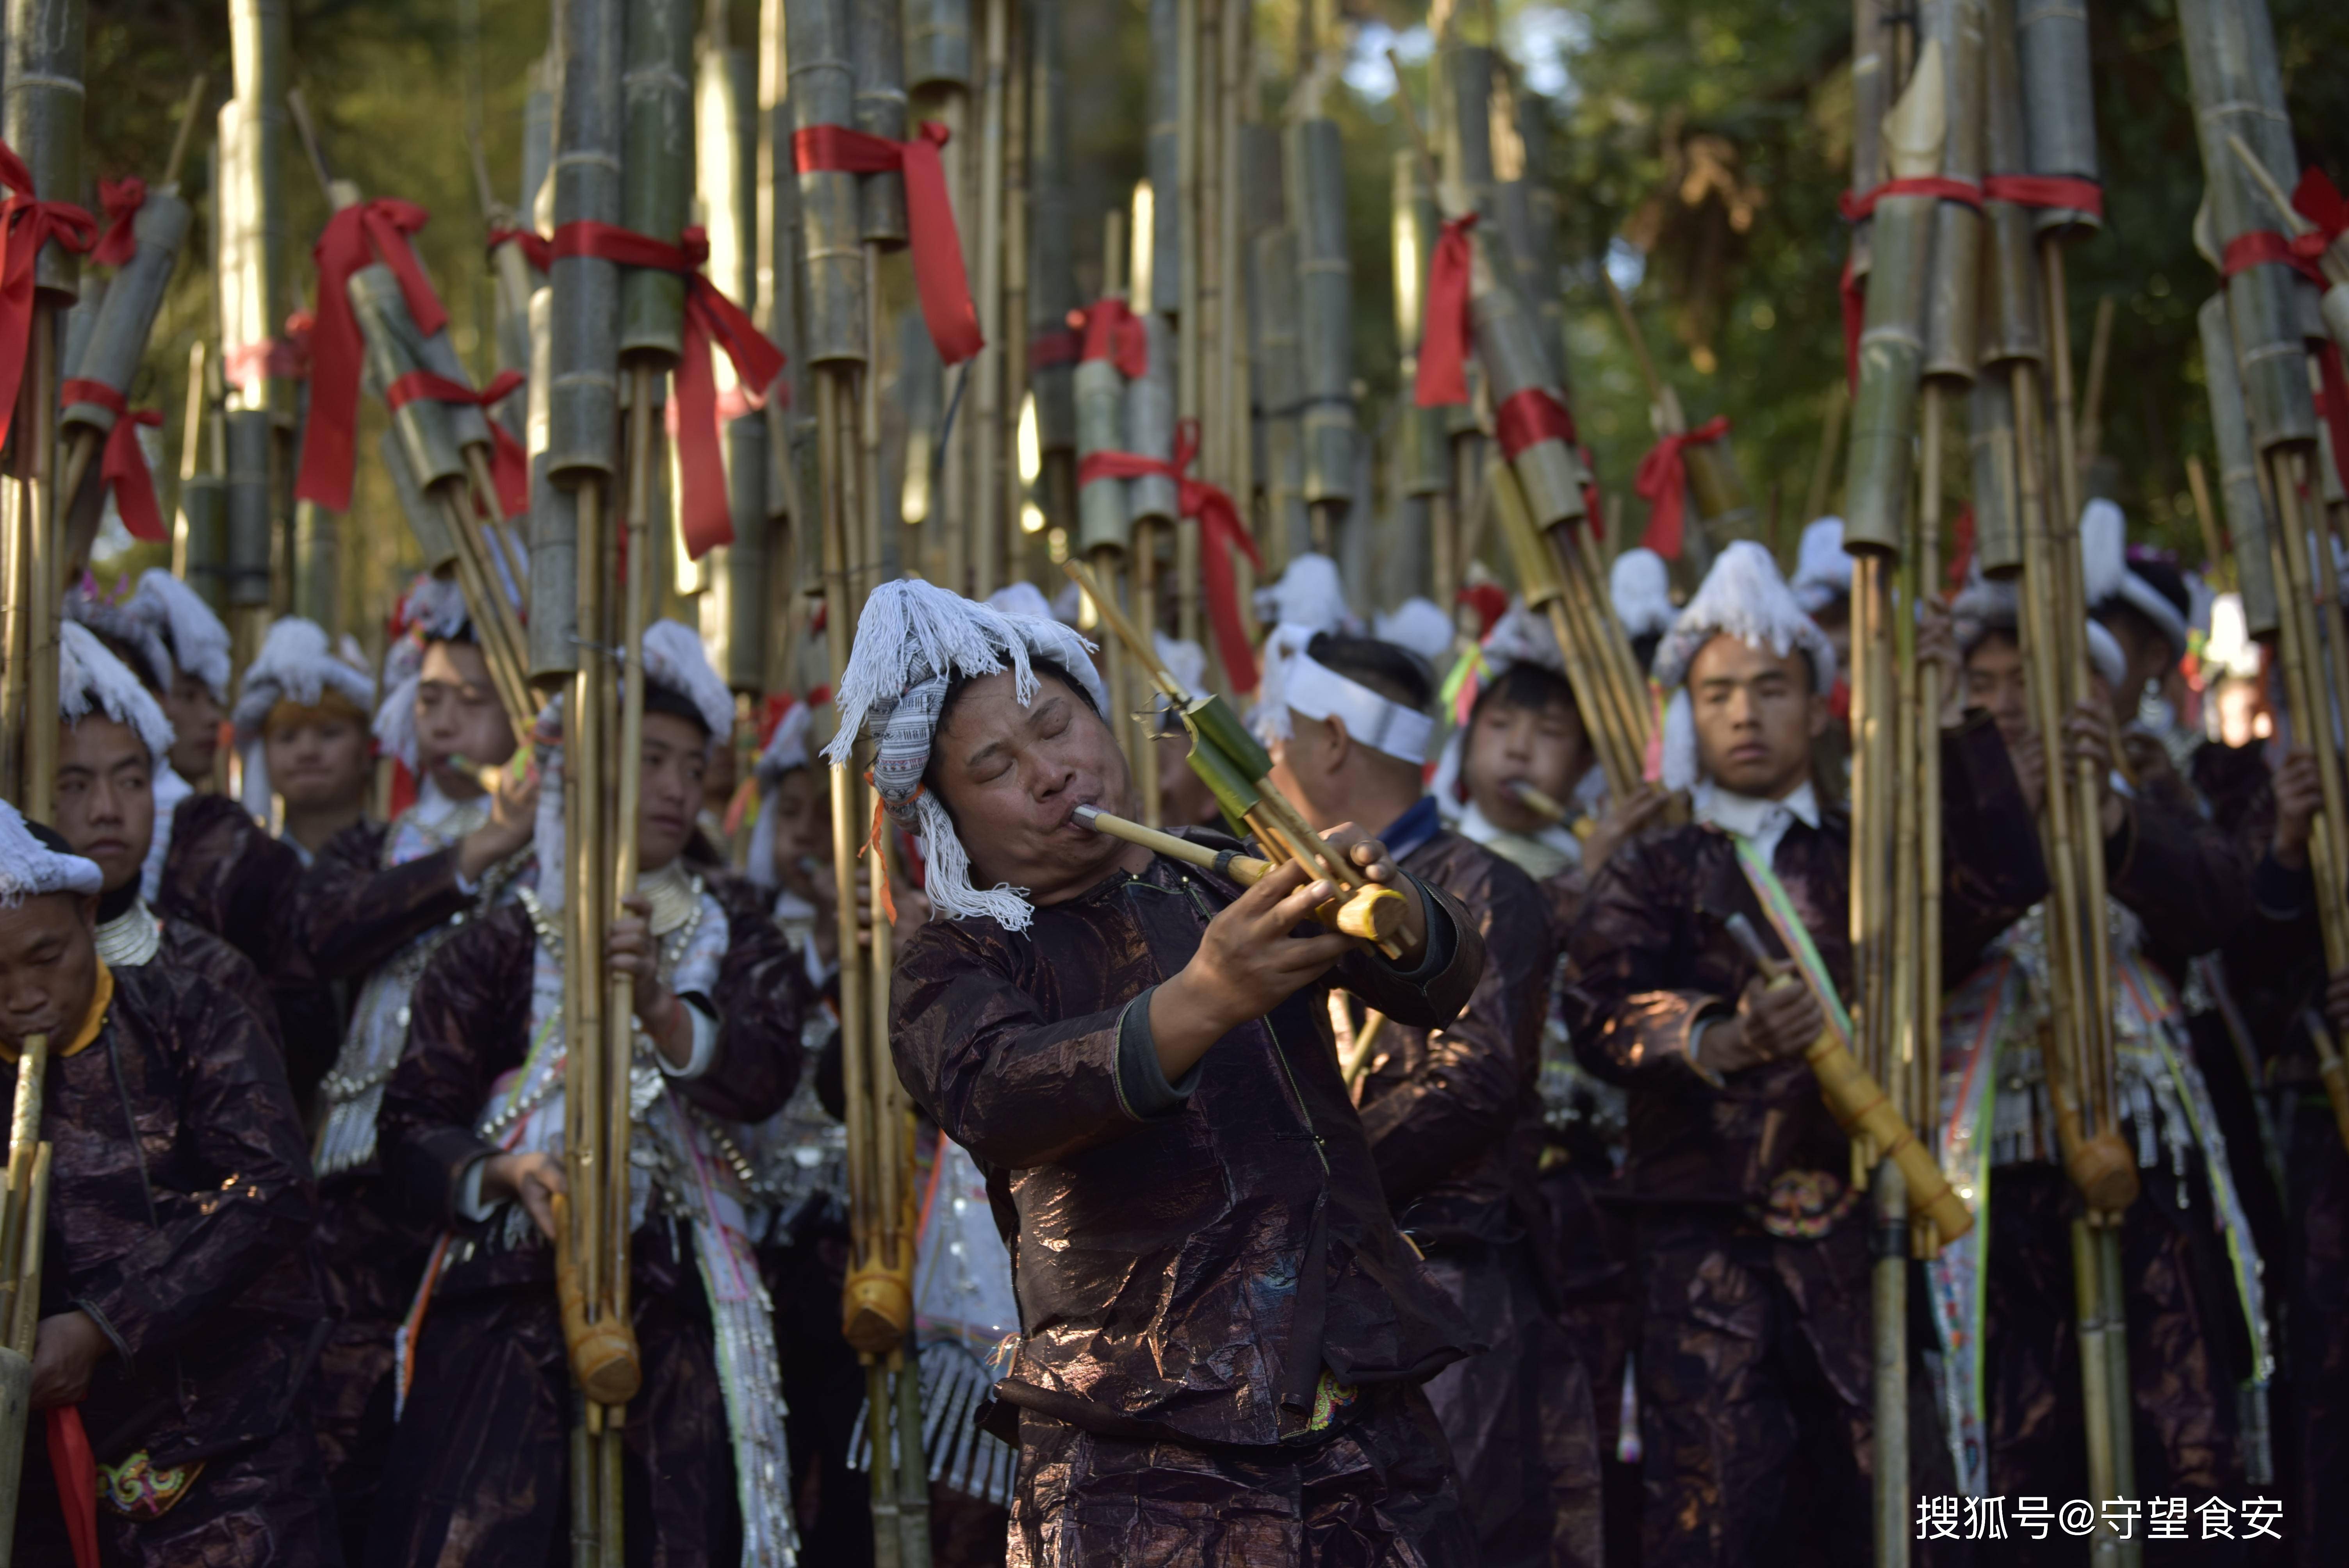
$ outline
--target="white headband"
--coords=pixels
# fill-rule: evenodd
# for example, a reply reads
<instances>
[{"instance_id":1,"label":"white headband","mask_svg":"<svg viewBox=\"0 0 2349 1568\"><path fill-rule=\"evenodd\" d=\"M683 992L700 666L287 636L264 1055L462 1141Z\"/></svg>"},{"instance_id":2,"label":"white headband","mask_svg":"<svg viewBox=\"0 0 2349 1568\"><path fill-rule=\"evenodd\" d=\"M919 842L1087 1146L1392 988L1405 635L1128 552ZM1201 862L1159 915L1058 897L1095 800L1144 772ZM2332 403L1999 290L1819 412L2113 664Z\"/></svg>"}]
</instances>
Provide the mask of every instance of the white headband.
<instances>
[{"instance_id":1,"label":"white headband","mask_svg":"<svg viewBox=\"0 0 2349 1568\"><path fill-rule=\"evenodd\" d=\"M1396 703L1321 665L1300 649L1293 654L1282 690L1283 699L1291 710L1316 719L1341 718L1350 736L1360 743L1415 766L1423 764L1435 725L1426 715Z\"/></svg>"}]
</instances>

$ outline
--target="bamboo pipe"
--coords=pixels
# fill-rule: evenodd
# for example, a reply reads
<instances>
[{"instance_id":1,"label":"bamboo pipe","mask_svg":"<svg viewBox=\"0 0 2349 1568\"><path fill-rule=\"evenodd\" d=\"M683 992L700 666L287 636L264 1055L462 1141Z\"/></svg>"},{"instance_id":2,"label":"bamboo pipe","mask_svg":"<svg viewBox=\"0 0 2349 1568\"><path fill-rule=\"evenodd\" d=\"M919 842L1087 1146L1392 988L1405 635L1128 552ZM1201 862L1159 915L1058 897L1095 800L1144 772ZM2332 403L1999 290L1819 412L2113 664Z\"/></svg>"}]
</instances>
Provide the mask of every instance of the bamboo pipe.
<instances>
[{"instance_id":1,"label":"bamboo pipe","mask_svg":"<svg viewBox=\"0 0 2349 1568\"><path fill-rule=\"evenodd\" d=\"M2294 726L2317 763L2323 800L2322 820L2326 824L2329 846L2335 851L2328 876L2320 863L2317 882L2337 888L2343 884L2338 852L2344 846L2331 841L2349 817L2328 695L2323 689L2318 654L2319 634L2308 553L2310 534L2302 509L2302 501L2288 452L2268 453L2272 494L2278 511L2284 658Z\"/></svg>"},{"instance_id":2,"label":"bamboo pipe","mask_svg":"<svg viewBox=\"0 0 2349 1568\"><path fill-rule=\"evenodd\" d=\"M184 100L158 191L175 194L209 78L209 70L199 70ZM79 494L90 466L102 449L105 434L94 426L76 425L67 443L63 481L58 493L69 503ZM66 556L69 563L78 563L86 558L90 542L84 540L69 542Z\"/></svg>"},{"instance_id":3,"label":"bamboo pipe","mask_svg":"<svg viewBox=\"0 0 2349 1568\"><path fill-rule=\"evenodd\" d=\"M1524 780L1516 780L1510 786L1511 791L1522 803L1552 824L1563 824L1568 820L1568 812L1565 807L1546 792Z\"/></svg>"},{"instance_id":4,"label":"bamboo pipe","mask_svg":"<svg viewBox=\"0 0 2349 1568\"><path fill-rule=\"evenodd\" d=\"M1391 898L1400 903L1400 893L1370 882L1362 870L1327 843L1267 776L1250 780L1259 796L1247 814L1249 825L1274 860L1299 859L1350 896L1339 902L1355 907L1344 917L1353 923L1340 926L1349 934L1392 930L1376 906ZM1178 710L1191 709L1195 699L1176 676L1159 663L1154 648L1102 590L1083 562L1072 559L1064 565L1114 634L1125 641L1151 679ZM1400 951L1384 936L1366 936L1393 958Z\"/></svg>"},{"instance_id":5,"label":"bamboo pipe","mask_svg":"<svg viewBox=\"0 0 2349 1568\"><path fill-rule=\"evenodd\" d=\"M1278 862L1240 853L1237 850L1220 851L1101 810L1094 806L1080 805L1074 810L1075 819L1094 830L1150 850L1156 853L1207 871L1245 886L1251 886L1277 866Z\"/></svg>"},{"instance_id":6,"label":"bamboo pipe","mask_svg":"<svg viewBox=\"0 0 2349 1568\"><path fill-rule=\"evenodd\" d=\"M1004 103L1007 88L1008 14L1014 0L978 0L986 7L978 181L978 271L977 309L986 344L968 371L976 379L977 407L969 478L972 593L983 600L1003 581L1005 524L1001 469L1006 450L1002 337L1005 325L1001 311L1004 277Z\"/></svg>"},{"instance_id":7,"label":"bamboo pipe","mask_svg":"<svg viewBox=\"0 0 2349 1568\"><path fill-rule=\"evenodd\" d=\"M1819 448L1806 494L1804 521L1814 521L1825 515L1848 400L1847 384L1840 378L1833 384L1827 397Z\"/></svg>"},{"instance_id":8,"label":"bamboo pipe","mask_svg":"<svg viewBox=\"0 0 2349 1568\"><path fill-rule=\"evenodd\" d=\"M2098 298L2094 324L2075 462L2084 476L2101 452L2102 422L2101 413L2108 367L2110 340L2115 311L2115 297L2108 293Z\"/></svg>"},{"instance_id":9,"label":"bamboo pipe","mask_svg":"<svg viewBox=\"0 0 2349 1568\"><path fill-rule=\"evenodd\" d=\"M1355 1093L1373 1058L1377 1041L1388 1021L1387 1016L1375 1009L1365 1008L1366 1016L1362 1026L1353 1037L1351 1047L1340 1065L1350 1099Z\"/></svg>"},{"instance_id":10,"label":"bamboo pipe","mask_svg":"<svg viewBox=\"0 0 2349 1568\"><path fill-rule=\"evenodd\" d=\"M17 783L19 808L29 820L46 821L52 819L59 741L57 725L37 720L57 712L60 658L58 620L60 599L58 519L55 486L57 368L55 306L45 294L36 294L31 333L30 355L14 425L29 445L16 501L26 597L22 610L26 626L26 714L34 717L21 731L22 776Z\"/></svg>"},{"instance_id":11,"label":"bamboo pipe","mask_svg":"<svg viewBox=\"0 0 2349 1568\"><path fill-rule=\"evenodd\" d=\"M1177 175L1175 202L1178 265L1177 294L1176 407L1178 429L1200 418L1202 378L1202 239L1200 222L1202 134L1200 97L1202 78L1200 0L1176 0ZM1176 517L1174 526L1177 637L1198 642L1197 556L1199 523L1195 518Z\"/></svg>"},{"instance_id":12,"label":"bamboo pipe","mask_svg":"<svg viewBox=\"0 0 2349 1568\"><path fill-rule=\"evenodd\" d=\"M1918 869L1916 959L1919 970L1915 1060L1919 1063L1913 1113L1920 1126L1938 1119L1940 1001L1944 982L1940 944L1943 895L1940 717L1943 702L1940 665L1911 660L1915 693L1914 788L1910 792L1918 807L1915 863ZM1940 540L1943 449L1946 427L1940 380L1934 377L1922 387L1921 489L1913 555L1912 603L1938 593L1942 571Z\"/></svg>"},{"instance_id":13,"label":"bamboo pipe","mask_svg":"<svg viewBox=\"0 0 2349 1568\"><path fill-rule=\"evenodd\" d=\"M1857 1059L1833 1021L1832 998L1815 994L1828 1022L1804 1054L1819 1082L1822 1096L1839 1126L1857 1141L1865 1138L1881 1160L1896 1164L1907 1183L1907 1212L1912 1222L1921 1220L1932 1225L1943 1245L1962 1237L1972 1229L1973 1214L1943 1177L1932 1153L1919 1141L1894 1104ZM1742 913L1731 915L1726 927L1762 972L1770 989L1810 984L1798 967L1770 954L1749 919Z\"/></svg>"},{"instance_id":14,"label":"bamboo pipe","mask_svg":"<svg viewBox=\"0 0 2349 1568\"><path fill-rule=\"evenodd\" d=\"M1133 705L1126 720L1133 736L1144 820L1154 827L1162 824L1162 758L1154 741L1154 730L1142 715L1150 711L1138 685L1129 674L1130 688L1124 697ZM1136 613L1154 633L1159 623L1157 599L1157 524L1145 519L1133 522L1131 559L1133 600ZM1157 663L1154 643L1137 636L1121 636L1133 657L1154 667ZM1104 602L1095 597L1097 608Z\"/></svg>"}]
</instances>

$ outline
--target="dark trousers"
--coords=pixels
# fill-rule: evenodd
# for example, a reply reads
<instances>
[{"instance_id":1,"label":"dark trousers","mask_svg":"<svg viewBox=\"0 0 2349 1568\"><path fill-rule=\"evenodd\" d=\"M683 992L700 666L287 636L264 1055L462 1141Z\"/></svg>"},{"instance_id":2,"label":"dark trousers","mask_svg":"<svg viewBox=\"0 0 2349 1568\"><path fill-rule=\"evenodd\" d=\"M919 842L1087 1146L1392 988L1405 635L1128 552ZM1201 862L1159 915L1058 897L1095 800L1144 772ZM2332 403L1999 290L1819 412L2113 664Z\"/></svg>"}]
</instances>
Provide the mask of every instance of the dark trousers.
<instances>
[{"instance_id":1,"label":"dark trousers","mask_svg":"<svg viewBox=\"0 0 2349 1568\"><path fill-rule=\"evenodd\" d=\"M1334 1435L1309 1446L1210 1451L1173 1442L1139 1442L1105 1437L1030 1412L1020 1412L1019 1480L1011 1512L1009 1568L1091 1568L1128 1563L1160 1568L1474 1568L1476 1548L1461 1504L1443 1432L1425 1397L1418 1388L1384 1386L1362 1390L1357 1414Z\"/></svg>"}]
</instances>

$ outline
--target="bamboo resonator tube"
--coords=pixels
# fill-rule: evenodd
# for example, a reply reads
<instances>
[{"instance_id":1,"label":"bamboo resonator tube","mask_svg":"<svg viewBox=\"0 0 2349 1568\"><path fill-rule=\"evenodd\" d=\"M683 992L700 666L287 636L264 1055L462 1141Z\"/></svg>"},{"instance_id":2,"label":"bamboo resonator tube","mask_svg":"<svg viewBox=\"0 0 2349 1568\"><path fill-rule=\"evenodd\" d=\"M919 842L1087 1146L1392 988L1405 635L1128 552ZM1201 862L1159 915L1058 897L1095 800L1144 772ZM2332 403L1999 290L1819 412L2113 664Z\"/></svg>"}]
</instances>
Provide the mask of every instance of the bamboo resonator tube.
<instances>
[{"instance_id":1,"label":"bamboo resonator tube","mask_svg":"<svg viewBox=\"0 0 2349 1568\"><path fill-rule=\"evenodd\" d=\"M1868 1140L1881 1159L1894 1161L1905 1180L1909 1220L1931 1224L1936 1241L1942 1245L1967 1233L1974 1224L1971 1212L1948 1183L1931 1152L1920 1141L1878 1081L1862 1066L1831 1017L1804 1054L1818 1082L1823 1099L1846 1134ZM1738 913L1728 921L1729 930L1762 970L1770 990L1808 982L1792 965L1769 954L1747 917ZM1828 997L1819 997L1823 1011L1832 1014Z\"/></svg>"},{"instance_id":2,"label":"bamboo resonator tube","mask_svg":"<svg viewBox=\"0 0 2349 1568\"><path fill-rule=\"evenodd\" d=\"M1074 818L1095 830L1252 887L1281 862L1227 851L1219 851L1100 810L1092 806L1078 806ZM1316 909L1317 917L1338 933L1376 944L1392 941L1402 922L1405 903L1400 892L1370 885Z\"/></svg>"}]
</instances>

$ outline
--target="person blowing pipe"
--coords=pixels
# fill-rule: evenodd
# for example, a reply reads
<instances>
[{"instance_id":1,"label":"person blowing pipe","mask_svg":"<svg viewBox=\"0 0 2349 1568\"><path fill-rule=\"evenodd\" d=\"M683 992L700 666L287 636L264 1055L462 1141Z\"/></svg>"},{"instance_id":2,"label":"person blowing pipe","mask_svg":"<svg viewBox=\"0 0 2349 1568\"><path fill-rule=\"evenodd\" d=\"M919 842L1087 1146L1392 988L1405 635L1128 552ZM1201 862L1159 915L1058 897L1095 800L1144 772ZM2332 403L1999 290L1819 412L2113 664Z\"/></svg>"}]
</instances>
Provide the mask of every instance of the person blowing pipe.
<instances>
[{"instance_id":1,"label":"person blowing pipe","mask_svg":"<svg viewBox=\"0 0 2349 1568\"><path fill-rule=\"evenodd\" d=\"M1081 639L1056 623L1003 614L916 581L875 589L840 685L843 725L831 754L839 766L866 727L878 743L872 773L885 809L923 840L935 918L906 944L892 992L894 1057L912 1099L980 1161L1016 1258L1023 1319L990 1418L1021 1450L1011 1518L1011 1562L1076 1564L1123 1556L1218 1560L1237 1510L1249 1518L1248 1551L1297 1562L1329 1530L1380 1538L1433 1565L1473 1562L1474 1543L1434 1417L1418 1385L1469 1350L1469 1330L1392 1222L1374 1161L1340 1077L1328 1020L1328 989L1338 985L1399 1023L1435 1028L1458 1016L1485 965L1478 930L1456 903L1406 873L1357 826L1331 829L1326 844L1406 904L1391 958L1311 922L1338 888L1291 860L1247 886L1081 823L1079 807L1135 816L1133 779L1103 717L1105 697ZM1137 1527L1130 1502L1137 1488L1176 1501ZM1237 849L1222 836L1187 829L1194 843Z\"/></svg>"}]
</instances>

